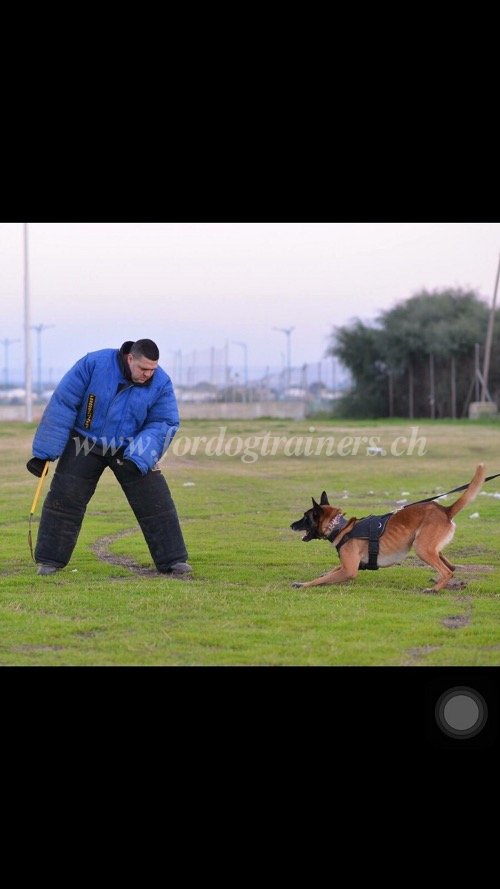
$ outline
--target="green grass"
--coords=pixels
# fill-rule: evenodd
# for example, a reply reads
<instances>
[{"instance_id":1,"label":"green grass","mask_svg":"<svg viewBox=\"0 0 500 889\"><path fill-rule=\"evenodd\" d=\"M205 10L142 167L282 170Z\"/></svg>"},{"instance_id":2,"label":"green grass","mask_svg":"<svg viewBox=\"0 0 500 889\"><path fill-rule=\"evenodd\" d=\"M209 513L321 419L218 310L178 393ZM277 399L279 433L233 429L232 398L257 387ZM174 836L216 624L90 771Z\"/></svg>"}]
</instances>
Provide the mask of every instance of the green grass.
<instances>
[{"instance_id":1,"label":"green grass","mask_svg":"<svg viewBox=\"0 0 500 889\"><path fill-rule=\"evenodd\" d=\"M275 455L261 456L254 462L243 462L240 456L207 456L201 444L195 456L170 451L162 466L176 502L196 579L185 582L137 572L99 559L91 547L104 536L117 535L107 551L116 557L132 557L139 567L152 567L151 557L122 491L109 470L103 475L90 506L70 565L54 577L37 577L27 542L28 516L37 481L25 468L35 426L10 423L0 424L0 665L494 665L500 662L500 559L499 550L500 499L482 495L456 518L455 540L446 548L447 557L465 567L455 573L467 586L433 595L422 592L433 573L412 554L401 566L359 574L353 584L294 590L292 581L313 579L339 561L335 549L321 540L305 544L288 527L325 488L331 500L355 516L391 511L398 499L415 500L468 481L478 461L485 461L488 475L500 471L500 425L492 421L421 422L267 421L186 421L178 436L206 436L215 448L222 425L233 442L269 432L268 442L295 437L288 445L289 453L299 449L297 437L310 438L313 451L320 437L334 437L333 454L285 456L282 442ZM390 450L398 436L410 436L412 425L425 440L425 454L394 456ZM367 442L359 441L356 454L347 439L375 437L387 455L366 455ZM500 479L485 485L489 494L500 490Z\"/></svg>"}]
</instances>

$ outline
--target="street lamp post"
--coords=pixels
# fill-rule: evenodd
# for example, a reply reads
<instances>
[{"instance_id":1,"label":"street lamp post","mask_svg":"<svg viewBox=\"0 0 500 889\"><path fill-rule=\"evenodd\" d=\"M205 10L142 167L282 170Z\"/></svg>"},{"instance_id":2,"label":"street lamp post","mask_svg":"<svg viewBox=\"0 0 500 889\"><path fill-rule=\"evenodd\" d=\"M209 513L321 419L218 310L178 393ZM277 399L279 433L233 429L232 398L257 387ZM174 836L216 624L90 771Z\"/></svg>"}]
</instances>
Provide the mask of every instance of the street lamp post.
<instances>
[{"instance_id":1,"label":"street lamp post","mask_svg":"<svg viewBox=\"0 0 500 889\"><path fill-rule=\"evenodd\" d=\"M4 345L5 353L5 366L4 370L5 382L5 387L8 388L9 384L9 365L8 350L10 345L21 341L18 339L10 339L6 338L0 342Z\"/></svg>"},{"instance_id":2,"label":"street lamp post","mask_svg":"<svg viewBox=\"0 0 500 889\"><path fill-rule=\"evenodd\" d=\"M291 378L291 334L295 327L287 328L283 328L273 327L274 330L277 330L285 333L287 337L287 388L290 388Z\"/></svg>"},{"instance_id":3,"label":"street lamp post","mask_svg":"<svg viewBox=\"0 0 500 889\"><path fill-rule=\"evenodd\" d=\"M38 325L33 325L32 327L37 333L37 358L38 380L38 396L41 397L42 393L42 366L41 343L41 335L44 330L55 327L55 325L51 324L48 325L40 324Z\"/></svg>"}]
</instances>

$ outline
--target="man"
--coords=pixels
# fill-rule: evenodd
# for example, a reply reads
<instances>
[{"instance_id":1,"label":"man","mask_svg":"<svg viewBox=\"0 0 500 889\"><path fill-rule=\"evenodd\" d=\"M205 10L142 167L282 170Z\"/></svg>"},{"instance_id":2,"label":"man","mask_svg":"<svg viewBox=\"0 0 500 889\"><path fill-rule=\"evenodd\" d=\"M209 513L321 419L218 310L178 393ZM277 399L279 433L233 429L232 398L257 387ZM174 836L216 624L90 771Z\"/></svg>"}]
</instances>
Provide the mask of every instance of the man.
<instances>
[{"instance_id":1,"label":"man","mask_svg":"<svg viewBox=\"0 0 500 889\"><path fill-rule=\"evenodd\" d=\"M64 376L54 392L45 410L33 441L33 457L26 466L34 475L41 476L45 461L59 459L49 492L43 506L35 551L39 575L53 574L68 564L77 540L87 505L105 468L109 466L117 478L138 521L158 571L173 577L185 577L193 571L186 561L188 556L174 503L162 472L156 466L180 426L178 408L170 377L158 366L159 352L157 345L150 339L142 339L135 342L127 341L118 349L105 349L89 353L75 364Z\"/></svg>"}]
</instances>

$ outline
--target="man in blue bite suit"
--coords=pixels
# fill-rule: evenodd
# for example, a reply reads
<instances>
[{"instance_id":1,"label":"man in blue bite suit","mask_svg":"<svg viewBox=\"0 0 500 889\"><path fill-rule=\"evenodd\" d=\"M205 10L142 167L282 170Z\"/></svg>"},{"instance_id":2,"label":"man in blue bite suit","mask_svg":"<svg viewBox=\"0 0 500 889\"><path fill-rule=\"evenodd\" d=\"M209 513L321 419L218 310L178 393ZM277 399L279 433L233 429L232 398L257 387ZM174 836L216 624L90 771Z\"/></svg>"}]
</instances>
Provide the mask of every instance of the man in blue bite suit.
<instances>
[{"instance_id":1,"label":"man in blue bite suit","mask_svg":"<svg viewBox=\"0 0 500 889\"><path fill-rule=\"evenodd\" d=\"M163 474L156 466L180 426L179 414L171 379L158 364L159 352L157 345L150 339L142 339L135 342L127 341L119 349L105 349L89 353L75 364L65 375L54 392L44 412L33 441L33 456L26 465L34 475L41 476L45 461L59 459L49 492L43 505L35 552L39 575L53 574L68 564L77 541L87 505L105 468L109 466L117 478L138 521L158 571L172 577L186 577L192 572L175 506Z\"/></svg>"}]
</instances>

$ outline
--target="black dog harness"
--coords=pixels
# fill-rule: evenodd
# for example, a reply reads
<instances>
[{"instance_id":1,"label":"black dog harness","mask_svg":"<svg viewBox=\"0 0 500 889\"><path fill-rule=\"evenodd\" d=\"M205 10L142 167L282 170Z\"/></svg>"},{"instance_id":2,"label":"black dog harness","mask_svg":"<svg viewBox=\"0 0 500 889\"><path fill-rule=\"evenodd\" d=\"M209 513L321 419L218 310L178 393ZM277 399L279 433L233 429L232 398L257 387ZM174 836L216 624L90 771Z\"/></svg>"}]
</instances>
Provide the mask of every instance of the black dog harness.
<instances>
[{"instance_id":1,"label":"black dog harness","mask_svg":"<svg viewBox=\"0 0 500 889\"><path fill-rule=\"evenodd\" d=\"M359 566L359 570L378 570L379 539L385 531L386 524L388 520L395 512L391 512L380 516L372 515L358 520L353 529L346 534L336 547L338 554L343 545L350 539L368 539L368 547L369 559L367 563L360 562ZM335 533L327 537L333 543L340 532L349 522L342 518L342 523L339 521L339 526L335 528Z\"/></svg>"}]
</instances>

